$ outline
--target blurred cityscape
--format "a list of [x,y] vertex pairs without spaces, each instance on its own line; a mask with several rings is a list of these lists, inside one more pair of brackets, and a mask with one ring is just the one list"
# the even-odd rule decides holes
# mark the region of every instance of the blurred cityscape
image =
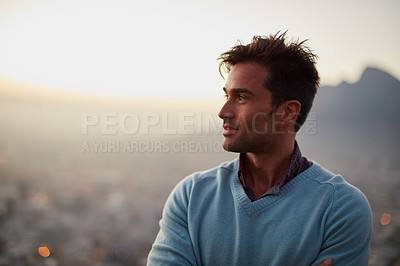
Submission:
[[[0,265],[143,265],[159,228],[158,223],[165,200],[176,183],[190,173],[216,166],[221,162],[235,158],[237,154],[227,153],[221,149],[221,123],[216,116],[219,105],[194,100],[180,105],[174,104],[162,106],[156,102],[141,103],[136,101],[109,99],[102,103],[96,100],[80,101],[61,97],[33,98],[4,94],[0,99],[0,208]],[[380,69],[368,68],[356,84],[343,83],[335,87],[321,87],[310,115],[297,139],[304,156],[318,162],[330,170],[344,176],[346,180],[361,189],[370,202],[373,214],[374,229],[370,255],[370,265],[400,265],[400,168],[396,155],[400,149],[398,107],[396,102],[400,97],[400,82]],[[135,121],[146,124],[135,129]]]

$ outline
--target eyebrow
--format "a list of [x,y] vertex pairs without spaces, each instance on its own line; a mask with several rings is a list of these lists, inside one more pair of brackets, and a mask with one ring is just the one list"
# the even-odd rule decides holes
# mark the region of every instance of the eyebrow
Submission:
[[[254,95],[254,93],[249,90],[245,88],[235,88],[228,90],[233,93],[245,93],[251,95],[255,96]],[[227,92],[227,91],[225,87],[223,87],[223,90],[226,94]]]

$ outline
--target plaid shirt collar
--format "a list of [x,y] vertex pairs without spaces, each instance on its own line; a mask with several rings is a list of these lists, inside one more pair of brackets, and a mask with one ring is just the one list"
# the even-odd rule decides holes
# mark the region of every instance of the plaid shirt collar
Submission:
[[[271,188],[261,196],[261,198],[270,195],[275,195],[279,193],[281,188],[290,181],[302,172],[309,168],[313,163],[309,161],[304,157],[303,158],[296,140],[294,150],[292,154],[290,164],[287,170],[285,175],[279,183]],[[249,198],[253,201],[255,200],[255,195],[252,189],[246,185],[244,173],[244,164],[246,157],[246,153],[241,153],[239,159],[239,165],[238,176],[243,187],[245,191]]]

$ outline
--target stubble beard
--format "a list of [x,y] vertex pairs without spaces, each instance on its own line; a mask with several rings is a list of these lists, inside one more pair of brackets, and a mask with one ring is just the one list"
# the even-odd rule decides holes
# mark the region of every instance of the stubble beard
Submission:
[[[238,132],[233,136],[224,136],[224,140],[222,144],[223,148],[227,151],[234,152],[267,153],[273,149],[275,138],[273,126],[274,121],[273,117],[275,113],[275,109],[268,114],[266,119],[258,120],[260,121],[251,120],[251,123],[244,124],[240,127]],[[255,115],[254,119],[258,118]]]
[[272,134],[266,134],[262,135],[258,135],[257,137],[247,138],[244,136],[239,136],[233,140],[229,140],[226,136],[222,144],[223,148],[227,151],[241,153],[266,153],[270,150],[273,145],[273,139],[274,139]]
[[234,136],[226,137],[225,136],[222,144],[223,148],[227,151],[241,153],[267,153],[272,149],[274,141],[274,135],[271,130],[262,134],[253,131],[251,132],[240,132],[242,133]]

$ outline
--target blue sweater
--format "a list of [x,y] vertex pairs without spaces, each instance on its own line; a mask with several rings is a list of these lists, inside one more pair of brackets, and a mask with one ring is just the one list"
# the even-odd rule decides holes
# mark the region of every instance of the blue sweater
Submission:
[[328,258],[332,258],[334,266],[345,265],[368,265],[369,247],[372,231],[372,223],[370,206],[365,196],[356,188],[348,183],[341,177],[326,170],[316,163],[284,186],[279,193],[251,202],[245,193],[237,176],[238,164],[237,159],[210,170],[195,173],[182,180],[173,190],[166,203],[160,223],[160,229],[148,257],[147,265],[312,265],[321,263]]

